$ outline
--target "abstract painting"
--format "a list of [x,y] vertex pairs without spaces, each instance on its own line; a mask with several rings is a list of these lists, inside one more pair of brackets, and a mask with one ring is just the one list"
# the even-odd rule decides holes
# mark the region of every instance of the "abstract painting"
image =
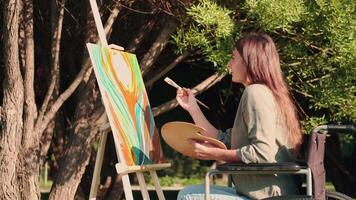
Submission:
[[135,54],[114,50],[95,44],[88,43],[87,46],[101,94],[104,106],[107,113],[113,134],[115,134],[119,140],[121,157],[127,166],[132,166],[161,163],[163,160],[163,155],[158,132],[155,126],[153,115],[146,92],[139,65]]

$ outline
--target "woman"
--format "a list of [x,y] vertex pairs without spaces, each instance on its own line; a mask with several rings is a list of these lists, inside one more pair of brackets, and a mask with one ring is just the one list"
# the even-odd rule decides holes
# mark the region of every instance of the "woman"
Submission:
[[[295,106],[293,104],[286,84],[283,79],[278,55],[275,44],[267,34],[250,34],[237,41],[228,65],[232,75],[232,82],[241,83],[246,87],[239,104],[233,127],[225,132],[218,130],[208,122],[199,107],[190,89],[181,89],[177,91],[177,100],[181,106],[190,113],[196,125],[206,128],[205,134],[211,137],[216,138],[225,143],[229,150],[225,150],[212,147],[208,145],[194,141],[190,141],[194,147],[199,159],[208,160],[221,160],[229,162],[258,163],[268,163],[292,161],[301,142],[301,133]],[[254,199],[260,199],[273,196],[296,194],[297,190],[293,181],[288,175],[234,175],[233,179],[236,191],[227,188],[215,186],[211,189],[211,195],[217,197],[214,199],[246,199],[238,194]],[[178,199],[204,199],[204,188],[202,184],[185,188],[178,194]]]

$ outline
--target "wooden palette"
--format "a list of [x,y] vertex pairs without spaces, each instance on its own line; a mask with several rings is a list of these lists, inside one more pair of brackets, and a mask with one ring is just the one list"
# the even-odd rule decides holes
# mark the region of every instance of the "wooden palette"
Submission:
[[177,151],[187,156],[196,158],[194,151],[194,147],[189,142],[190,139],[195,140],[199,142],[205,143],[218,148],[227,149],[225,145],[220,141],[216,139],[203,135],[202,135],[205,131],[204,129],[194,124],[185,122],[176,121],[170,122],[163,125],[161,129],[161,133],[163,138],[167,144]]

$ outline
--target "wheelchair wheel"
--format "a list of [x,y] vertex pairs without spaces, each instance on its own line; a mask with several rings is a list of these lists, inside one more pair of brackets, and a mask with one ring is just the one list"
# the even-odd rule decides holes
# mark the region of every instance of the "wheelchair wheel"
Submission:
[[337,192],[326,191],[326,200],[352,200],[352,198],[344,194]]

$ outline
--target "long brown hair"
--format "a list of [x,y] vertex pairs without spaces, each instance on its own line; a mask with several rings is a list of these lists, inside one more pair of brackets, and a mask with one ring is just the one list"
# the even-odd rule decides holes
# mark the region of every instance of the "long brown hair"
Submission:
[[280,66],[279,56],[275,45],[271,37],[265,34],[252,33],[238,40],[235,46],[236,50],[238,51],[245,62],[247,67],[247,75],[251,84],[257,83],[266,85],[272,92],[275,98],[279,108],[279,112],[281,115],[281,119],[284,120],[288,136],[288,144],[296,150],[299,148],[302,136],[296,108],[291,99],[290,93],[284,80]]

